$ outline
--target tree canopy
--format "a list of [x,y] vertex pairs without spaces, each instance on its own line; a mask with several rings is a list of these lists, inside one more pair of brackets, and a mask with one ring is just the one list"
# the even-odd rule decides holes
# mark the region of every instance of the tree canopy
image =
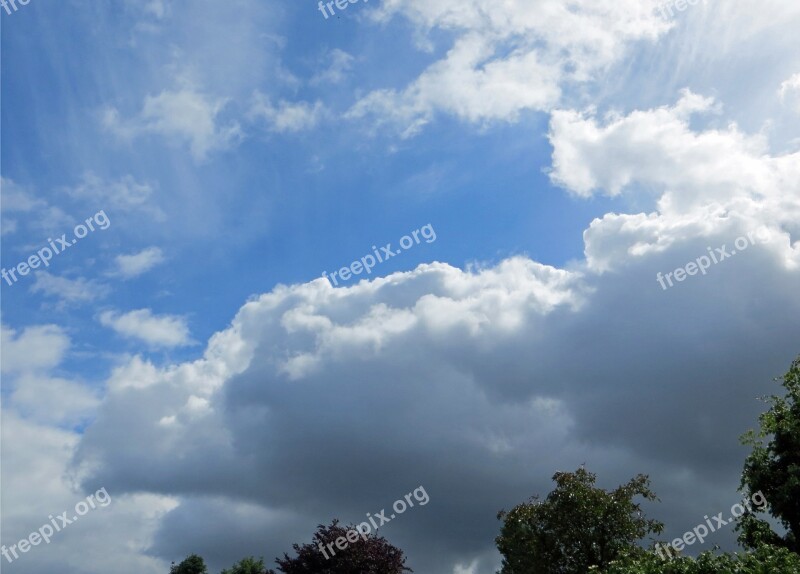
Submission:
[[173,563],[170,570],[170,574],[208,574],[207,568],[202,557],[195,554],[191,554],[180,563],[176,565]]
[[595,486],[596,475],[582,468],[572,473],[560,472],[552,476],[557,486],[542,502],[535,497],[528,502],[518,505],[508,512],[499,512],[498,519],[503,520],[502,532],[495,541],[503,558],[501,574],[585,574],[590,566],[604,567],[627,551],[648,534],[661,532],[663,525],[657,521],[645,519],[636,497],[654,501],[656,497],[649,487],[649,479],[641,474],[610,492]]
[[265,565],[263,558],[257,560],[253,557],[246,557],[235,564],[229,569],[223,569],[220,574],[270,574]]
[[[405,558],[402,551],[389,543],[385,538],[372,534],[351,536],[357,530],[355,526],[341,526],[335,519],[330,526],[319,525],[311,543],[301,545],[293,544],[295,558],[285,554],[283,558],[276,559],[278,570],[284,574],[401,574],[412,569],[405,567]],[[341,538],[348,542],[343,551],[337,548],[337,541],[342,545]]]
[[769,523],[759,517],[759,509],[748,512],[739,524],[740,541],[745,547],[755,548],[764,543],[782,546],[799,553],[800,529],[800,357],[792,363],[789,371],[779,380],[787,391],[785,396],[773,395],[764,399],[770,406],[759,418],[759,429],[750,431],[742,437],[743,443],[752,446],[752,451],[745,461],[741,482],[742,489],[748,492],[762,492],[769,504],[769,513],[783,525],[787,532],[782,536],[774,532]]
[[612,563],[604,570],[590,569],[588,574],[796,574],[800,573],[800,557],[787,549],[764,545],[748,553],[725,554],[717,555],[712,552],[704,552],[697,558],[679,557],[666,561],[652,553],[639,554]]

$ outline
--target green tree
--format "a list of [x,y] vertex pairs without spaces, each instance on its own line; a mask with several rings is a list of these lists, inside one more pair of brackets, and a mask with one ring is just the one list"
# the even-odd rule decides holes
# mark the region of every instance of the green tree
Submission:
[[768,503],[769,512],[786,528],[786,534],[782,536],[773,531],[769,523],[759,517],[764,508],[755,508],[744,515],[737,526],[740,536],[740,543],[747,548],[756,548],[763,544],[771,544],[785,547],[796,553],[800,552],[800,358],[798,357],[784,376],[777,379],[787,391],[785,396],[773,395],[762,399],[770,405],[767,411],[759,416],[759,429],[750,431],[742,437],[742,443],[753,447],[752,451],[745,461],[740,487],[747,493],[762,492]]
[[190,555],[179,564],[177,565],[173,562],[170,570],[170,574],[208,574],[207,568],[202,557],[195,554]]
[[248,557],[241,560],[232,566],[231,569],[223,569],[220,574],[268,574],[263,558],[257,560],[253,557]]
[[697,558],[685,557],[678,557],[666,561],[651,552],[625,558],[612,562],[607,568],[602,570],[595,568],[589,569],[589,574],[800,574],[800,557],[785,548],[764,545],[749,553],[726,554],[716,555],[711,552],[705,552]]
[[595,487],[596,475],[580,467],[575,473],[557,472],[553,477],[557,487],[542,501],[535,497],[508,512],[502,511],[497,516],[503,522],[501,533],[496,539],[497,546],[503,557],[501,574],[585,574],[592,565],[603,567],[628,552],[637,552],[636,542],[650,533],[660,533],[664,527],[660,522],[646,519],[634,498],[641,497],[647,500],[657,500],[655,494],[650,490],[648,476],[640,475],[611,491]]

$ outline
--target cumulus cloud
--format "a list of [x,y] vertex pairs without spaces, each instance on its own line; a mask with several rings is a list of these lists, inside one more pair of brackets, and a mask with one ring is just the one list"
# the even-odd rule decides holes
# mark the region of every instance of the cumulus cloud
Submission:
[[[742,455],[735,436],[753,424],[760,405],[752,397],[772,391],[769,382],[797,352],[800,272],[784,262],[792,222],[769,220],[770,212],[750,209],[749,194],[779,195],[767,186],[785,181],[776,177],[737,188],[738,196],[727,198],[727,225],[685,226],[683,238],[659,250],[623,251],[587,232],[587,250],[607,251],[615,273],[601,273],[592,262],[561,270],[519,256],[492,266],[461,270],[439,262],[337,290],[324,280],[277,288],[244,304],[229,328],[212,337],[201,359],[162,367],[136,356],[114,369],[95,421],[82,438],[52,434],[76,453],[74,468],[86,485],[103,485],[129,500],[149,492],[148,521],[139,522],[138,560],[149,560],[145,573],[199,546],[216,568],[250,553],[277,555],[310,535],[315,525],[335,517],[354,522],[423,483],[432,503],[393,522],[385,534],[400,543],[418,571],[489,572],[497,566],[491,541],[496,532],[495,512],[551,487],[545,478],[556,469],[571,469],[585,461],[612,485],[637,472],[651,472],[665,505],[655,515],[677,526],[695,523],[697,508],[729,505]],[[676,267],[711,243],[726,242],[746,219],[756,217],[780,233],[709,275],[665,293],[657,285],[654,272]],[[704,137],[681,123],[692,110],[713,108],[712,102],[690,97],[691,102],[635,115],[646,127],[657,119],[672,129],[641,132],[647,148],[662,140],[672,153],[682,153],[663,133],[677,133],[679,143]],[[105,312],[100,320],[124,333],[164,344],[189,337],[158,334],[161,323],[147,309],[124,314]],[[664,212],[627,215],[626,226],[680,212]],[[614,187],[598,168],[586,176],[606,192]],[[667,194],[669,180],[659,168],[651,176]],[[636,170],[618,192],[646,177]],[[53,356],[35,359],[44,369],[58,362]],[[565,133],[582,134],[553,128],[554,143]],[[578,114],[574,125],[597,121]],[[697,205],[682,203],[688,218]],[[730,153],[731,145],[720,145],[718,154]],[[581,161],[591,162],[592,146]],[[785,201],[791,211],[796,193]],[[634,121],[621,116],[608,123]],[[738,351],[708,353],[708,348]],[[769,166],[782,163],[763,156]],[[734,141],[747,141],[737,130]]]
[[133,118],[127,120],[121,119],[118,110],[111,108],[104,110],[102,120],[105,128],[123,139],[130,140],[144,134],[156,134],[171,140],[187,144],[195,160],[202,161],[213,151],[227,149],[243,136],[238,122],[222,123],[220,116],[228,102],[224,99],[215,98],[189,88],[184,88],[176,91],[165,90],[155,96],[149,95],[145,97],[141,113]]
[[[446,472],[420,476],[419,463],[448,445],[481,457],[504,458],[517,448],[537,448],[565,433],[571,422],[560,401],[546,398],[550,391],[515,405],[498,405],[492,414],[492,400],[471,380],[472,365],[458,366],[459,347],[483,348],[482,357],[494,354],[530,322],[540,324],[541,316],[580,308],[584,295],[579,276],[518,258],[495,268],[466,273],[442,264],[426,265],[413,272],[382,279],[345,292],[334,290],[324,280],[275,291],[245,305],[231,328],[212,339],[203,359],[165,371],[137,360],[115,373],[100,421],[118,420],[119,398],[128,396],[131,416],[146,417],[138,430],[149,437],[135,443],[162,445],[153,453],[129,444],[123,456],[111,455],[104,445],[102,422],[90,429],[80,455],[110,474],[94,479],[114,483],[121,464],[128,468],[131,485],[139,481],[135,468],[144,457],[165,461],[191,442],[186,467],[153,465],[155,482],[184,483],[186,469],[210,457],[240,465],[256,445],[245,436],[251,432],[273,436],[263,453],[241,468],[243,475],[230,490],[220,487],[231,480],[226,464],[209,466],[202,473],[194,472],[198,491],[230,497],[235,489],[270,512],[290,508],[315,474],[329,467],[340,448],[351,451],[353,469],[330,489],[313,497],[314,520],[325,520],[348,502],[369,509],[370,496],[376,504],[422,483],[436,490],[448,506],[443,489]],[[257,537],[269,536],[275,552],[308,535],[309,517],[291,511],[290,529],[271,523]],[[417,445],[418,453],[399,457],[387,470],[384,456],[368,461],[381,450],[380,442],[397,433],[396,440]],[[284,444],[276,437],[304,407],[308,416],[321,418]],[[454,419],[437,415],[446,396],[462,396],[453,406],[458,419],[476,425],[466,433],[446,431]],[[319,443],[318,455],[295,460],[282,469],[274,465],[296,447],[304,451],[307,441]],[[279,482],[295,476],[265,498],[263,489],[249,479],[264,471]],[[187,521],[176,517],[167,521],[160,536],[166,549],[175,538],[172,528]],[[354,417],[323,432],[346,402]],[[420,527],[423,521],[441,522],[431,512],[420,512],[416,520],[409,515],[407,528]],[[388,484],[374,485],[375,473],[397,475]],[[426,432],[441,436],[441,446],[423,444]],[[199,514],[193,502],[186,500],[180,515]],[[216,515],[232,521],[231,508],[221,504]],[[408,417],[425,422],[420,429],[399,423]],[[275,410],[273,401],[286,402],[286,409]],[[296,402],[300,396],[311,398],[305,407]],[[396,356],[392,370],[378,374]],[[355,428],[371,429],[368,433],[352,434]],[[465,461],[455,466],[471,473]]]
[[156,266],[164,262],[165,258],[161,249],[157,247],[149,247],[137,253],[126,255],[119,255],[115,257],[116,268],[112,273],[126,279],[133,278],[142,275]]
[[[82,429],[96,414],[101,395],[100,389],[83,381],[68,379],[58,375],[72,350],[72,342],[65,329],[52,324],[28,326],[20,332],[4,324],[0,328],[0,364],[3,376],[3,397],[0,421],[2,440],[2,463],[0,473],[3,486],[3,517],[0,535],[7,546],[29,536],[61,511],[72,513],[75,504],[105,485],[92,484],[80,489],[81,478],[72,468],[72,460],[81,439]],[[10,571],[26,574],[50,570],[57,562],[62,570],[71,572],[116,571],[125,574],[159,574],[165,570],[165,563],[146,554],[163,516],[177,505],[177,501],[169,497],[146,493],[129,495],[114,492],[113,487],[107,489],[112,499],[111,505],[93,511],[54,535],[51,542],[23,555],[10,566]],[[92,556],[92,564],[87,567],[87,556]]]
[[76,424],[87,419],[99,403],[96,394],[83,385],[61,378],[53,377],[48,374],[62,362],[70,347],[70,339],[63,329],[55,325],[46,325],[27,327],[20,334],[3,324],[1,346],[1,365],[7,397],[4,402],[12,409],[24,415],[26,419],[47,424]]
[[[314,525],[336,516],[349,521],[388,504],[413,485],[425,484],[431,504],[392,523],[388,536],[402,540],[417,569],[445,572],[477,560],[482,572],[491,569],[495,511],[549,488],[545,476],[586,462],[613,482],[641,470],[662,477],[690,472],[690,494],[661,477],[670,514],[694,510],[682,497],[724,501],[719,474],[729,473],[731,493],[741,460],[736,435],[753,422],[759,404],[752,400],[795,353],[798,273],[779,264],[775,246],[765,244],[686,289],[663,293],[654,280],[655,270],[683,257],[682,249],[634,260],[622,275],[560,270],[517,257],[494,266],[463,271],[443,264],[422,265],[415,270],[337,290],[323,280],[277,289],[244,305],[230,328],[213,337],[202,359],[163,369],[137,359],[115,371],[97,423],[86,434],[77,460],[91,461],[91,479],[134,491],[146,486],[154,493],[185,493],[180,506],[166,518],[158,535],[162,551],[185,545],[185,539],[210,540],[204,528],[185,530],[206,506],[195,495],[256,503],[263,510],[244,523],[262,526],[239,544],[277,554],[310,535]],[[739,302],[755,294],[768,305],[728,315],[718,293]],[[717,347],[741,349],[736,355],[707,356],[702,345],[712,340]],[[287,527],[279,528],[267,519],[271,512],[291,509]],[[217,544],[209,555],[222,563],[236,557]],[[237,514],[223,503],[217,507],[221,520],[235,522]],[[771,330],[769,360],[763,354],[762,328]],[[681,362],[665,350],[681,347]],[[681,397],[688,393],[699,398],[690,406]],[[691,296],[692,314],[680,311]],[[624,421],[608,414],[625,411]]]
[[70,341],[64,330],[55,325],[30,326],[17,335],[15,330],[2,325],[2,362],[1,366],[3,374],[19,373],[23,371],[30,371],[37,372],[50,369],[60,363],[64,354],[69,347]]
[[782,103],[800,115],[800,73],[794,75],[782,83],[779,91],[779,95]]
[[[75,475],[70,469],[71,459],[81,436],[79,432],[42,422],[16,411],[19,405],[5,401],[2,408],[3,464],[0,468],[4,490],[3,505],[2,539],[13,543],[26,537],[63,511],[72,512],[77,503],[104,486],[96,483],[82,490]],[[159,574],[169,567],[162,561],[147,555],[147,550],[162,519],[177,503],[169,497],[146,494],[125,495],[106,488],[112,500],[110,506],[97,508],[54,535],[50,544],[38,546],[35,551],[23,555],[11,565],[11,571],[26,574],[47,571],[56,563],[65,572],[87,572],[87,555],[92,557],[91,571],[114,571],[123,574]],[[74,406],[74,387],[61,387],[41,390],[68,394],[54,396]],[[45,398],[56,414],[64,411],[65,407],[56,405],[57,399]]]
[[658,211],[647,214],[609,214],[593,222],[585,234],[587,261],[594,270],[607,269],[616,261],[623,263],[631,256],[640,256],[652,251],[662,251],[674,243],[685,243],[697,237],[710,237],[724,230],[735,237],[755,231],[764,225],[775,233],[775,247],[784,265],[795,268],[800,264],[800,226],[800,153],[770,156],[763,136],[745,134],[733,123],[725,129],[694,130],[689,126],[690,115],[715,110],[715,102],[686,90],[676,104],[651,110],[635,111],[626,116],[612,115],[602,124],[591,114],[569,110],[553,112],[550,129],[550,140],[553,146],[552,180],[578,196],[587,197],[600,192],[614,196],[626,191],[655,194]]
[[28,376],[17,379],[13,386],[13,391],[9,397],[10,407],[29,420],[40,422],[44,424],[74,426],[88,421],[100,402],[97,394],[84,385],[62,378]]
[[[766,151],[766,143],[762,137],[744,135],[733,123],[725,130],[711,130],[695,133],[688,124],[692,116],[717,109],[714,100],[684,90],[677,104],[652,110],[635,111],[627,116],[610,114],[604,125],[599,125],[593,114],[566,110],[553,111],[551,122],[550,139],[554,149],[551,180],[582,197],[588,197],[600,189],[616,196],[627,186],[635,182],[659,183],[680,191],[689,186],[706,190],[696,201],[707,201],[716,194],[732,195],[743,187],[753,188],[759,184],[771,184],[762,157]],[[743,175],[747,177],[740,184],[735,184]]]
[[655,40],[671,26],[655,13],[656,1],[616,0],[565,2],[561,0],[545,0],[534,3],[518,0],[502,3],[487,9],[485,3],[475,0],[388,0],[375,11],[374,19],[384,22],[399,15],[409,20],[422,35],[441,30],[456,37],[445,56],[431,65],[406,87],[399,89],[389,88],[373,91],[359,100],[347,114],[352,118],[370,117],[379,123],[388,122],[397,126],[405,137],[416,135],[439,112],[473,123],[515,121],[523,111],[547,111],[558,104],[564,87],[587,83],[620,59],[633,42],[645,40]]
[[121,314],[113,311],[105,311],[100,314],[99,318],[102,325],[109,327],[122,336],[139,340],[153,347],[164,347],[169,348],[190,345],[192,341],[185,317],[170,315],[155,315],[148,309],[140,309]]

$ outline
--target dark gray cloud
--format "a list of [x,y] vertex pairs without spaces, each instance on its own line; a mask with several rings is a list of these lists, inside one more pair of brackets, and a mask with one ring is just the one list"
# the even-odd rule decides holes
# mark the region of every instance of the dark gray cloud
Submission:
[[[703,514],[728,508],[739,498],[735,490],[744,453],[737,436],[753,424],[761,406],[754,398],[775,390],[769,379],[782,373],[798,350],[798,274],[777,264],[765,246],[670,291],[661,291],[654,273],[705,249],[698,240],[679,250],[626,266],[625,272],[592,277],[592,290],[579,275],[553,272],[521,258],[473,275],[440,264],[343,290],[334,290],[322,281],[278,290],[244,306],[228,334],[212,343],[204,360],[157,373],[146,388],[111,388],[97,421],[83,437],[79,459],[99,462],[90,478],[120,492],[144,491],[179,496],[182,503],[162,521],[151,553],[170,560],[197,547],[214,565],[225,565],[236,553],[274,556],[289,550],[290,543],[309,540],[316,524],[335,518],[356,523],[423,484],[431,502],[397,518],[382,531],[407,551],[410,565],[419,573],[452,572],[454,565],[482,558],[481,572],[491,571],[497,511],[551,489],[550,475],[586,463],[609,488],[640,472],[650,473],[663,502],[651,508],[678,535],[702,521]],[[138,375],[134,368],[115,384],[133,383]]]

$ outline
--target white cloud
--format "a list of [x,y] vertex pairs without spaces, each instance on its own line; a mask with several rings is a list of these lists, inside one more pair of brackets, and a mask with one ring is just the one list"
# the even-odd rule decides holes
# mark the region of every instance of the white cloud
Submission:
[[[94,485],[82,491],[70,463],[81,438],[80,433],[36,422],[17,413],[12,405],[4,404],[2,417],[3,451],[2,480],[4,493],[14,493],[3,500],[3,539],[16,541],[26,537],[62,511],[71,512],[76,504],[105,485]],[[56,563],[64,572],[99,572],[112,570],[121,574],[162,574],[170,565],[147,554],[162,517],[177,504],[171,497],[147,494],[120,495],[111,488],[106,488],[112,500],[110,505],[97,508],[54,535],[50,544],[40,546],[14,562],[13,569],[24,574],[47,571]],[[58,397],[46,400],[54,404]],[[87,564],[87,556],[91,556],[91,564]]]
[[[133,0],[124,0],[126,10],[131,15],[135,22],[134,27],[135,31],[151,33],[158,32],[162,23],[172,15],[172,0],[145,0],[144,2]],[[132,47],[136,46],[136,42],[131,42]]]
[[144,12],[151,15],[157,19],[161,20],[165,17],[169,9],[169,4],[167,4],[166,0],[149,0],[144,6]]
[[399,126],[404,136],[413,136],[440,111],[473,123],[515,121],[522,111],[546,111],[558,104],[564,87],[588,82],[620,60],[631,43],[642,40],[654,40],[671,26],[655,14],[656,0],[580,0],[576,2],[545,0],[535,3],[519,0],[500,3],[487,10],[485,3],[478,0],[387,0],[376,12],[376,20],[386,21],[397,15],[402,15],[412,22],[420,33],[441,30],[457,35],[453,46],[442,59],[429,66],[416,80],[402,90],[386,89],[373,91],[355,104],[348,114],[350,118],[373,117],[379,124],[387,121]]
[[[8,178],[0,177],[0,201],[3,217],[0,223],[3,235],[15,233],[20,229],[20,221],[17,217],[24,216],[25,224],[35,230],[46,232],[53,232],[57,229],[71,225],[72,219],[60,208],[49,204],[46,200],[34,196],[33,192],[27,189]],[[13,214],[14,219],[8,215]]]
[[453,569],[453,574],[478,574],[478,561],[474,560],[469,566],[458,565]]
[[675,243],[684,243],[698,237],[710,237],[721,232],[733,233],[734,238],[765,226],[774,231],[774,248],[785,266],[800,266],[800,227],[800,153],[770,156],[762,135],[746,135],[733,123],[723,130],[713,129],[694,131],[689,124],[690,114],[716,110],[714,101],[686,91],[675,106],[634,112],[626,116],[611,115],[602,126],[593,115],[574,111],[555,111],[551,119],[550,138],[553,148],[552,180],[579,196],[587,197],[601,191],[612,196],[623,192],[655,194],[659,212],[647,214],[609,214],[593,222],[585,234],[587,262],[595,271],[626,263],[632,257],[663,251]]
[[[744,161],[747,168],[740,170],[750,175],[744,185],[752,185],[754,180],[764,175],[762,169],[751,172],[765,151],[765,141],[759,137],[746,137],[733,124],[725,131],[712,130],[699,134],[694,133],[688,124],[692,115],[715,110],[714,99],[703,98],[685,89],[677,105],[646,111],[635,111],[626,117],[610,113],[606,125],[600,126],[592,114],[566,110],[553,111],[549,138],[554,148],[551,180],[582,197],[590,197],[600,188],[613,196],[637,179],[668,181],[671,187],[682,188],[686,185],[702,186],[707,192],[719,187],[722,192],[735,193],[730,184],[734,177],[728,169]],[[708,169],[710,162],[726,162],[717,169]]]
[[3,386],[9,394],[5,403],[28,419],[51,424],[74,424],[85,419],[99,404],[97,396],[84,385],[47,374],[61,364],[70,348],[70,340],[65,331],[56,325],[41,325],[28,327],[18,335],[14,330],[2,325],[2,332],[0,366],[4,375]]
[[263,120],[270,131],[281,133],[305,131],[314,128],[321,119],[324,109],[322,103],[318,101],[313,104],[306,102],[300,102],[294,103],[281,100],[277,106],[273,105],[268,97],[260,92],[256,92],[253,97],[253,101],[248,116],[252,120]]
[[4,235],[14,233],[17,231],[18,227],[17,220],[3,218],[0,221],[0,234]]
[[[36,325],[25,328],[20,334],[3,324],[0,347],[4,394],[0,422],[3,443],[0,470],[3,492],[2,540],[21,540],[48,522],[48,517],[73,509],[75,504],[105,485],[94,484],[82,491],[78,484],[82,475],[72,465],[82,434],[74,428],[93,419],[100,401],[100,391],[81,382],[64,379],[54,374],[68,357],[71,341],[64,329],[55,325]],[[146,555],[160,520],[177,502],[169,497],[149,494],[119,495],[110,487],[111,505],[99,507],[55,534],[50,544],[44,545],[14,561],[13,569],[25,574],[46,571],[57,563],[66,572],[108,571],[112,570],[127,574],[162,574],[169,563]],[[87,564],[87,556],[92,556],[91,564]]]
[[119,255],[115,257],[116,269],[113,273],[126,279],[136,277],[145,273],[166,260],[161,249],[157,247],[149,247],[137,253],[126,255]]
[[177,91],[163,91],[156,96],[145,96],[142,112],[135,118],[123,121],[115,108],[107,108],[103,114],[103,126],[121,138],[129,140],[144,134],[157,134],[169,139],[188,144],[192,155],[196,161],[202,161],[213,151],[228,149],[242,138],[242,132],[238,123],[232,122],[223,126],[219,117],[227,104],[227,99],[216,99],[189,88],[184,88]]
[[46,201],[36,198],[22,187],[10,179],[3,177],[0,180],[0,186],[2,186],[2,206],[4,211],[28,212],[46,207]]
[[16,331],[3,325],[2,330],[2,343],[0,347],[2,354],[2,360],[0,364],[3,373],[38,372],[53,368],[61,362],[70,345],[69,337],[58,325],[48,325],[27,327],[17,336]]
[[14,389],[9,398],[10,406],[27,419],[45,424],[73,426],[87,421],[95,411],[100,402],[97,393],[83,385],[66,379],[31,375],[27,375],[18,378],[12,385]]
[[158,220],[164,220],[164,214],[155,203],[153,196],[156,188],[153,184],[146,182],[137,182],[133,176],[127,175],[115,180],[100,177],[90,171],[84,173],[79,184],[64,190],[70,197],[110,210],[115,209],[129,211],[133,210],[142,212],[151,216]]
[[35,274],[35,281],[30,290],[34,293],[41,293],[45,296],[59,298],[59,305],[63,307],[68,304],[80,304],[89,303],[106,297],[110,293],[109,286],[81,277],[72,280],[62,276],[55,276],[46,271],[42,271]]
[[797,73],[782,83],[779,91],[779,95],[782,103],[800,115],[800,73]]
[[325,83],[336,84],[341,83],[351,70],[355,58],[346,52],[337,47],[329,52],[326,52],[323,57],[323,65],[328,67],[324,70],[314,75],[310,81],[312,85]]
[[137,339],[144,342],[153,347],[178,347],[192,344],[188,326],[185,318],[172,315],[155,315],[148,309],[141,309],[122,314],[111,311],[106,311],[100,314],[100,321],[102,325],[111,328],[119,334],[125,337]]

